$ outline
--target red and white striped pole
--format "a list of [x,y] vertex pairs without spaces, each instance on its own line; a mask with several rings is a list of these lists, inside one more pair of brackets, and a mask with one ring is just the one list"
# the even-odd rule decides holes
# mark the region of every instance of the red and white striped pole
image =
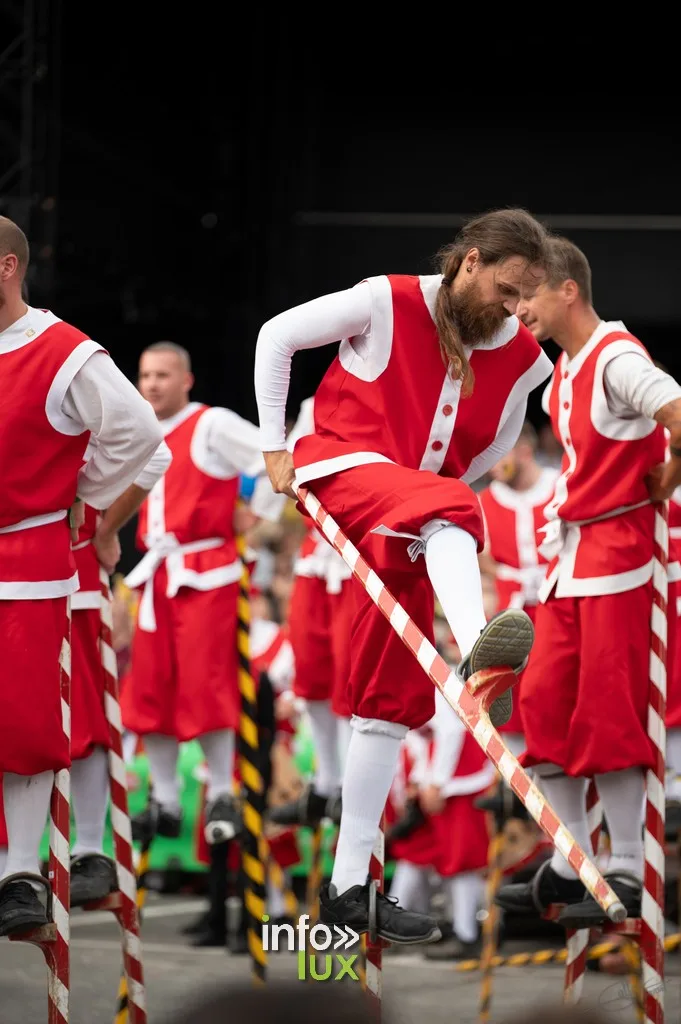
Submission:
[[592,862],[563,824],[491,724],[488,710],[495,699],[508,689],[511,669],[506,667],[481,670],[463,684],[371,568],[334,520],[310,491],[293,483],[293,488],[310,516],[339,553],[403,642],[414,655],[430,679],[437,687],[535,820],[579,876],[586,888],[612,920],[619,922],[626,917],[625,908]]
[[[52,893],[51,897],[52,917],[56,930],[54,941],[42,947],[48,967],[48,1024],[67,1024],[69,1017],[70,965],[70,770],[64,769],[56,773],[51,797],[48,875]],[[66,628],[60,656],[60,676],[62,719],[63,728],[70,745],[71,727],[70,700],[71,696],[71,600],[67,597]]]
[[646,816],[644,840],[644,854],[645,866],[642,902],[640,943],[643,957],[643,971],[645,1019],[650,1024],[662,1024],[664,1017],[664,892],[665,866],[665,785],[666,737],[665,721],[667,683],[666,660],[667,640],[668,554],[669,547],[668,506],[666,502],[655,506],[655,521],[653,567],[653,601],[651,621],[650,680],[650,693],[648,715],[648,733],[655,751],[655,766],[646,774]]
[[127,775],[123,756],[122,735],[123,731],[119,699],[117,661],[112,639],[113,619],[111,592],[108,574],[100,567],[100,648],[105,686],[105,708],[109,729],[109,770],[112,826],[119,892],[106,901],[117,918],[122,931],[123,941],[123,968],[127,983],[127,1012],[130,1024],[147,1024],[136,885],[131,828],[128,807]]

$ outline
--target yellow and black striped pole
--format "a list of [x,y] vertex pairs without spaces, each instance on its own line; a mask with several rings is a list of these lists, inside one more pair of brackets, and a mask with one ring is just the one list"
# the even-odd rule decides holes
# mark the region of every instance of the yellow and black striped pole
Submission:
[[[137,882],[136,903],[138,909],[140,925],[142,920],[142,911],[146,901],[147,891],[147,878],[149,867],[150,851],[153,835],[149,835],[142,845],[140,853],[140,860],[137,868],[136,877]],[[122,970],[117,997],[117,1006],[114,1020],[114,1024],[128,1024],[129,1018],[129,1008],[127,978],[125,972]]]
[[243,794],[243,817],[244,827],[241,843],[242,866],[244,875],[244,908],[246,916],[248,947],[251,958],[254,982],[259,985],[266,980],[267,957],[262,942],[262,924],[265,911],[265,866],[263,858],[263,818],[265,810],[265,796],[259,756],[260,750],[256,689],[250,666],[250,576],[246,559],[246,542],[240,535],[237,539],[237,549],[243,565],[239,586],[237,617],[238,674],[241,699],[241,712],[239,738],[239,760]]
[[[507,957],[493,956],[491,963],[491,967],[521,967],[564,963],[567,958],[567,950],[563,948],[516,953]],[[587,953],[587,960],[599,960],[610,953],[623,951],[620,942],[609,941],[594,945]],[[458,962],[451,968],[456,972],[465,973],[480,970],[484,964],[479,958]],[[663,945],[666,952],[671,952],[681,947],[681,933],[676,933],[665,937]]]
[[499,920],[499,911],[494,900],[503,877],[502,858],[504,847],[503,822],[490,815],[493,820],[493,831],[488,850],[488,872],[486,902],[486,914],[483,924],[483,945],[481,963],[482,977],[479,1010],[479,1022],[486,1024],[489,1020],[493,981],[493,962],[497,947]]

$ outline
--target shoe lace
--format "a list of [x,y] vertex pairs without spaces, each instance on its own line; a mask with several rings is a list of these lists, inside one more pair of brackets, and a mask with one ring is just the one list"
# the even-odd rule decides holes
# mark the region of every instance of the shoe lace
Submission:
[[6,892],[7,896],[12,898],[16,903],[25,906],[32,905],[37,894],[34,891],[27,883],[14,883],[5,887],[4,891]]
[[380,901],[396,906],[398,905],[398,898],[396,897],[389,896],[383,893],[379,892],[377,894],[377,901]]

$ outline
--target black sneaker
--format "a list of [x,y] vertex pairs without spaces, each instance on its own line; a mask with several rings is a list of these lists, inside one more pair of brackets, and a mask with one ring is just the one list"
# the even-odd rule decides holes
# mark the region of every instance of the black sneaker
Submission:
[[32,885],[27,881],[18,880],[5,882],[0,888],[0,936],[19,934],[47,925],[49,921],[46,909]]
[[[472,649],[463,659],[457,668],[456,674],[464,682],[474,674],[482,669],[508,665],[517,675],[526,666],[534,638],[534,627],[531,619],[524,611],[516,609],[505,609],[491,618],[481,632]],[[513,710],[512,689],[510,688],[494,701],[490,709],[490,719],[495,729],[509,722]]]
[[275,824],[283,826],[300,826],[316,828],[324,818],[329,818],[336,824],[340,824],[341,810],[341,795],[330,797],[319,794],[311,784],[305,789],[297,800],[269,810],[268,815],[268,820]]
[[145,842],[157,835],[167,838],[180,838],[182,822],[182,815],[169,811],[152,798],[146,808],[142,812],[131,819],[133,841],[140,842]]
[[386,831],[385,839],[386,843],[392,843],[407,838],[426,821],[426,817],[423,812],[417,797],[407,800],[402,816],[391,825]]
[[[568,929],[576,929],[592,927],[596,927],[610,920],[607,914],[590,894],[586,894],[585,898],[579,902],[572,900],[563,910],[557,919],[559,924]],[[604,877],[623,905],[627,913],[627,918],[639,918],[641,914],[642,883],[637,876],[627,871],[617,871],[612,873],[605,874]]]
[[[404,910],[397,904],[397,900],[377,892],[377,937],[385,941],[401,945],[410,945],[437,941],[442,935],[435,921],[426,915]],[[370,884],[353,886],[340,896],[336,895],[330,884],[322,886],[319,897],[320,909],[319,922],[332,926],[336,924],[347,926],[359,935],[368,933],[370,929],[369,914],[369,898]]]
[[206,813],[205,837],[207,842],[212,845],[232,840],[243,831],[243,821],[238,807],[233,797],[228,794],[222,794],[207,804]]
[[114,861],[102,854],[85,854],[71,858],[70,907],[80,907],[87,903],[102,899],[118,890],[118,885],[116,867]]
[[495,895],[494,902],[508,912],[520,914],[543,914],[551,904],[574,904],[584,897],[585,889],[580,879],[565,879],[554,871],[547,860],[540,867],[534,876],[528,882],[514,883],[501,886]]

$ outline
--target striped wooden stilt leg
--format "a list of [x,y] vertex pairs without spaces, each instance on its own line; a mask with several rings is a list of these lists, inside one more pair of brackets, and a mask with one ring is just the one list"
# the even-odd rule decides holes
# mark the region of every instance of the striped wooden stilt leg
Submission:
[[108,573],[100,567],[100,651],[105,685],[104,702],[109,731],[109,774],[111,805],[111,816],[118,883],[118,891],[110,896],[86,905],[86,910],[109,909],[115,915],[121,928],[123,955],[124,997],[119,993],[116,1016],[117,1023],[128,1020],[133,1024],[147,1024],[137,901],[137,888],[133,858],[132,834],[128,808],[127,776],[122,747],[122,726],[118,688],[117,661],[112,638],[113,623],[111,594]]
[[338,525],[309,490],[294,483],[293,487],[299,499],[315,522],[343,559],[406,646],[410,650],[433,683],[439,690],[534,819],[577,873],[587,889],[612,920],[621,921],[627,915],[624,907],[596,867],[569,832],[493,727],[489,717],[489,707],[513,682],[511,668],[505,667],[481,670],[464,683],[455,674],[341,530]]
[[646,817],[644,839],[644,854],[645,866],[642,905],[640,942],[643,959],[643,980],[645,992],[645,1020],[651,1024],[664,1024],[664,918],[665,834],[666,686],[667,607],[668,585],[667,577],[669,538],[667,502],[655,506],[655,531],[653,573],[653,602],[651,622],[650,693],[648,716],[648,732],[655,751],[655,766],[646,773]]
[[[48,994],[49,1002],[48,1024],[57,1024],[69,1020],[70,968],[70,770],[56,772],[51,802],[49,869],[49,879],[52,890],[52,916],[57,929],[53,949],[54,955],[47,961],[50,974]],[[69,597],[67,601],[67,634],[62,644],[61,669],[61,691],[63,728],[70,741],[71,731],[70,699],[71,695],[71,602]]]
[[[372,1008],[376,1018],[380,1021],[383,988],[382,965],[382,941],[376,936],[369,933],[366,937],[365,952],[366,960],[364,981],[366,990],[372,1002]],[[385,843],[385,827],[384,818],[382,816],[370,861],[370,877],[378,892],[382,893],[384,889]]]
[[[51,797],[49,843],[49,880],[51,892],[48,902],[48,914],[53,922],[42,928],[17,936],[10,936],[11,941],[23,941],[39,946],[44,956],[48,970],[48,1024],[68,1024],[70,987],[70,805],[70,771],[66,769],[56,772]],[[71,734],[70,709],[71,647],[71,600],[66,599],[65,633],[60,654],[60,674],[62,721],[64,731],[69,739]]]
[[[142,913],[146,900],[147,892],[147,874],[149,869],[150,851],[154,835],[149,834],[141,845],[139,861],[136,872],[136,904],[139,922],[141,923]],[[117,997],[117,1003],[114,1024],[128,1024],[130,1019],[129,1014],[128,977],[124,968],[121,975]]]
[[241,696],[241,717],[238,749],[241,779],[244,793],[243,812],[244,831],[241,841],[242,864],[245,878],[244,905],[247,923],[248,946],[252,964],[253,980],[257,985],[266,981],[267,956],[262,943],[262,923],[265,912],[265,867],[262,857],[263,818],[265,810],[265,791],[260,765],[260,750],[256,688],[250,665],[250,576],[246,562],[246,542],[241,536],[237,541],[237,549],[243,564],[243,569],[239,584],[237,619],[237,637],[239,664],[239,684]]
[[[567,956],[565,977],[564,1002],[571,1004],[577,1003],[581,997],[587,960],[587,953],[590,933],[589,929],[567,930]],[[593,854],[597,854],[602,824],[602,807],[594,781],[590,780],[586,800],[587,819]]]

